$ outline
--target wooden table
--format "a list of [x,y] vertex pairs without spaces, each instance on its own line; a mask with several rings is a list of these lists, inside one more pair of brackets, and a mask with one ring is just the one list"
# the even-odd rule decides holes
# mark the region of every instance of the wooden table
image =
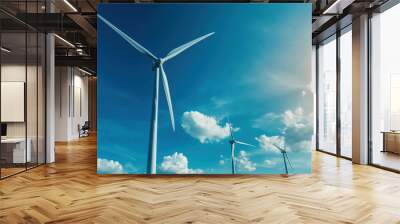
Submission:
[[395,131],[385,131],[380,133],[383,133],[383,148],[382,152],[389,152],[393,153],[400,154],[400,133],[399,131],[393,132]]

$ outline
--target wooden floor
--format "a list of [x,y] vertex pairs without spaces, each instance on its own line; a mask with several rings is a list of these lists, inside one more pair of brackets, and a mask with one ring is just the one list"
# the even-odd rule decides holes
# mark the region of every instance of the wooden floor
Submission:
[[57,163],[40,167],[0,181],[0,223],[119,223],[282,223],[370,223],[377,224],[400,223],[400,175],[372,167],[353,165],[348,161],[321,153],[314,153],[313,158],[314,173],[310,175],[297,175],[287,178],[279,176],[235,176],[217,177],[213,176],[159,177],[150,178],[141,176],[102,176],[96,174],[96,147],[94,138],[87,138],[81,141],[57,145]]
[[26,170],[25,167],[23,168],[1,168],[1,173],[2,177],[1,175],[2,179],[4,177],[10,176],[17,173],[22,172]]
[[400,170],[400,155],[398,154],[387,152],[382,152],[379,150],[374,150],[373,159],[374,164],[380,165],[386,167],[397,170]]

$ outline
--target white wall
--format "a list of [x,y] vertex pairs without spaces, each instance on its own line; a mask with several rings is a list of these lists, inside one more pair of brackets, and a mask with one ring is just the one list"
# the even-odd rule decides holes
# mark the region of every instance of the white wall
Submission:
[[69,130],[68,121],[69,112],[68,110],[69,104],[68,102],[69,98],[68,93],[69,83],[70,85],[69,69],[66,67],[56,67],[55,70],[55,141],[64,141],[68,140],[68,134]]
[[56,67],[55,96],[55,141],[68,141],[79,138],[78,125],[83,125],[85,121],[88,121],[88,77],[75,68],[69,67]]
[[[18,113],[26,113],[26,120],[19,122],[5,122],[7,125],[7,138],[24,138],[25,134],[29,140],[32,153],[32,161],[35,162],[37,157],[40,163],[44,163],[45,138],[44,140],[45,131],[44,129],[45,123],[44,106],[44,91],[45,93],[43,75],[41,66],[38,67],[29,65],[25,67],[25,63],[6,63],[1,66],[1,82],[24,82],[26,85],[26,101]],[[0,108],[4,114],[5,111],[17,114],[17,111],[7,111],[12,109],[5,107]],[[2,95],[2,98],[7,98],[7,95]]]
[[[36,75],[36,67],[30,66],[25,67],[25,64],[5,64],[1,66],[1,81],[4,82],[14,82],[14,81],[26,83],[26,75],[28,75],[29,85],[36,85],[36,81],[32,81],[30,77],[32,75]],[[8,137],[25,137],[25,130],[26,122],[7,122],[7,133]],[[31,102],[35,100],[32,99],[33,97],[36,101],[36,90],[37,89],[27,88],[27,106],[31,108],[26,112],[31,112],[32,107],[35,111],[37,106],[35,101],[35,105],[30,105]],[[36,113],[28,113],[28,122],[34,121],[36,123]],[[36,125],[34,128],[34,124],[29,123],[27,128],[33,127],[36,131]],[[6,108],[1,108],[2,110],[6,110]],[[30,133],[28,130],[28,137]]]
[[[78,124],[83,125],[85,121],[88,121],[88,77],[86,76],[82,76],[82,73],[79,73],[77,76],[75,72],[74,78],[74,90],[73,94],[76,94],[73,96],[74,102],[74,108],[72,108],[73,115],[72,117],[71,124],[73,128],[72,127],[71,133],[74,138],[80,137],[79,136],[78,130],[77,128]],[[76,72],[77,70],[74,71]]]

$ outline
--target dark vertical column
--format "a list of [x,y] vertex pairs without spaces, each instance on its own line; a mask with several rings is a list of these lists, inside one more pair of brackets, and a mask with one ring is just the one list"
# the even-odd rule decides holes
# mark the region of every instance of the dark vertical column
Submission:
[[[35,166],[38,166],[39,164],[39,31],[36,31],[36,162]],[[39,0],[36,0],[36,12],[38,15],[39,11]],[[39,21],[38,16],[37,19],[37,24]]]
[[340,53],[341,55],[340,48],[340,41],[341,31],[337,29],[336,36],[336,154],[341,157],[341,104],[341,87],[340,89],[341,83],[341,62]]
[[[2,75],[1,71],[2,63],[2,53],[0,49],[0,125],[0,127],[2,123],[1,120],[1,109],[2,111],[1,104],[1,87]],[[0,144],[0,179],[2,179],[2,148],[2,144]],[[0,19],[0,48],[2,47],[2,23]]]
[[[41,69],[44,70],[44,78],[42,73],[42,79],[44,79],[44,112],[44,137],[43,135],[44,141],[44,163],[47,163],[48,140],[47,137],[47,123],[48,125],[47,118],[47,74],[48,76],[47,69],[48,71],[47,64],[47,59],[48,61],[47,55],[48,35],[48,34],[46,31],[44,34],[44,67]],[[46,0],[45,5],[45,13],[48,13],[48,1]]]
[[316,91],[316,113],[315,117],[316,127],[316,149],[319,149],[319,44],[317,44],[316,47],[316,75],[315,79]]
[[[28,159],[27,146],[28,148],[27,135],[28,131],[27,126],[28,123],[27,118],[27,94],[28,68],[28,27],[26,22],[25,25],[25,83],[24,92],[25,90],[24,97],[24,111],[25,131],[25,169],[26,171],[28,167],[27,163]],[[27,21],[27,6],[28,2],[29,1],[25,0],[25,21]]]
[[372,17],[372,11],[368,11],[367,32],[367,43],[368,47],[367,60],[367,64],[368,68],[367,73],[368,92],[367,96],[368,100],[368,112],[367,110],[368,124],[367,126],[368,130],[368,152],[367,161],[368,165],[373,163],[373,156],[372,133],[372,94],[372,85],[371,81],[372,69],[372,59],[371,61],[372,53],[372,27],[371,23]]

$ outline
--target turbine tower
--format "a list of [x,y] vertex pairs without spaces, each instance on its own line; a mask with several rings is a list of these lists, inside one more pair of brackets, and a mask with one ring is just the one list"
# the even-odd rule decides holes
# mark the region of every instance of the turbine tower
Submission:
[[119,29],[106,19],[100,15],[97,17],[102,21],[118,34],[132,46],[141,53],[149,57],[153,60],[153,65],[152,69],[155,73],[155,78],[152,108],[152,114],[150,131],[150,135],[147,170],[148,174],[156,174],[157,142],[158,116],[159,86],[159,82],[161,72],[162,81],[166,99],[169,111],[171,123],[173,131],[175,131],[175,124],[172,104],[167,77],[162,64],[175,57],[192,46],[214,34],[214,32],[208,34],[200,37],[178,47],[170,51],[165,57],[161,58],[156,57],[152,53],[122,31]]
[[287,155],[287,153],[286,149],[279,146],[275,144],[273,144],[274,146],[275,147],[280,150],[280,151],[282,154],[284,162],[286,175],[288,175],[288,171],[287,162],[290,166],[292,170],[293,168]]
[[233,131],[232,126],[233,125],[229,124],[229,127],[231,139],[229,142],[231,145],[231,152],[232,170],[232,174],[234,174],[236,173],[235,162],[236,164],[235,157],[235,145],[238,144],[245,145],[253,147],[255,147],[254,145],[247,143],[236,140],[233,134]]

